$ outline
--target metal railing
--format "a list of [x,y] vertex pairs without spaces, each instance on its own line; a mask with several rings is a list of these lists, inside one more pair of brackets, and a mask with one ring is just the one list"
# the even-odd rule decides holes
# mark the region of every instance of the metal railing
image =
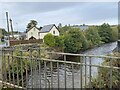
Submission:
[[[69,53],[49,52],[46,53],[49,55],[49,58],[45,58],[41,57],[41,52],[40,48],[30,48],[26,49],[18,48],[20,49],[12,48],[4,48],[3,47],[1,57],[2,55],[2,76],[1,83],[3,84],[3,88],[5,86],[9,86],[11,87],[27,89],[30,88],[93,88],[93,79],[97,76],[99,76],[98,80],[99,88],[102,88],[102,78],[101,74],[100,69],[104,68],[108,74],[106,80],[108,80],[107,87],[109,88],[113,88],[113,72],[115,72],[119,73],[120,67],[113,66],[113,61],[116,60],[120,60],[120,57],[116,57],[97,55],[74,54]],[[106,65],[102,65],[103,60],[104,59],[109,59],[110,61],[111,62]],[[71,61],[68,59],[72,58],[68,56],[79,57],[75,60],[73,60]],[[62,58],[57,59],[53,59],[55,55],[58,55]],[[102,62],[98,62],[99,60],[102,61]]]

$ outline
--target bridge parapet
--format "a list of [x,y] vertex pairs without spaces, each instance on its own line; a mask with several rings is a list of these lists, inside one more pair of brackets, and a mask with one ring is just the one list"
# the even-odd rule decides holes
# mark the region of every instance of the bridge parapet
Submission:
[[[109,88],[112,88],[113,84],[114,85],[112,77],[113,77],[114,72],[118,72],[120,69],[120,67],[115,66],[111,63],[113,63],[113,61],[120,59],[120,57],[116,57],[99,55],[95,55],[75,54],[70,53],[50,52],[46,52],[51,56],[55,54],[56,55],[60,55],[64,57],[61,59],[56,59],[51,57],[49,58],[41,58],[41,49],[36,47],[32,48],[31,46],[29,49],[29,50],[25,48],[21,48],[15,53],[14,54],[16,48],[10,47],[12,48],[4,48],[0,50],[1,51],[3,51],[2,57],[0,59],[1,63],[3,58],[3,70],[2,70],[4,74],[0,74],[3,75],[3,81],[2,83],[15,88],[57,88],[77,88],[91,88],[92,86],[92,80],[94,76],[94,72],[97,74],[99,73],[94,71],[95,69],[106,69],[107,77],[108,75],[107,80],[109,80],[109,82],[107,84]],[[107,59],[111,62],[106,65],[104,65],[97,63],[93,63],[93,61],[98,61],[101,59]],[[66,57],[68,56],[74,56],[78,57],[79,61],[71,61]],[[102,74],[99,72],[100,77],[98,81],[99,81],[99,86],[102,87]],[[2,69],[2,65],[0,65],[1,67]],[[27,54],[26,55],[26,56],[23,55]],[[2,80],[2,75],[1,78]],[[68,80],[69,77],[69,82]]]

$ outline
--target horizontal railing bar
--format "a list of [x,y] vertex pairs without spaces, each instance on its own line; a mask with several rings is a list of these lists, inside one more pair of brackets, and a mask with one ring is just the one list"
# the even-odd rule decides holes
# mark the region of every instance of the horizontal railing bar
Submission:
[[56,60],[46,59],[42,58],[42,60],[50,61],[62,63],[72,64],[83,65],[91,66],[104,68],[109,68],[116,69],[120,69],[119,67],[115,67],[111,66],[113,67],[101,65],[95,65],[91,64],[91,65],[83,63],[76,62],[66,61]]
[[8,51],[14,51],[16,49],[8,48],[10,49],[6,48],[4,48],[1,50]]
[[[41,51],[41,48],[37,47],[39,48],[29,48],[25,50],[20,49],[22,50],[19,51],[25,51],[32,50],[36,50],[40,49]],[[8,51],[14,51],[16,49],[14,48],[4,48],[1,50]]]
[[[77,56],[83,56],[90,57],[103,58],[107,58],[116,59],[120,59],[120,57],[109,56],[99,55],[92,55],[80,54],[67,53],[57,52],[46,52],[49,54],[53,54],[64,55]],[[28,49],[34,50],[38,50],[40,48],[31,48],[33,49],[30,48]],[[2,49],[7,51],[10,50],[11,50],[11,51],[15,49]],[[27,50],[19,50],[22,51],[29,51]]]
[[39,50],[41,48],[37,47],[39,48],[28,48],[31,50]]
[[22,52],[27,52],[29,50],[19,50]]
[[[101,58],[105,58],[116,59],[120,59],[120,57],[114,57],[110,56],[98,55],[91,55],[81,54],[77,54],[67,53],[63,54],[65,53],[60,53],[54,52],[55,53],[52,52],[46,52],[52,54],[53,53],[53,54],[66,55],[77,56],[88,57],[92,57]],[[0,55],[2,55],[1,53]],[[17,57],[19,57],[18,55]]]
[[57,52],[47,52],[48,54],[52,54],[65,55],[76,56],[80,56],[91,57],[104,58],[119,59],[120,59],[120,57],[109,56],[99,55],[92,55],[80,54],[67,53]]
[[[32,60],[41,60],[41,59],[45,61],[49,61],[63,63],[71,64],[74,63],[72,64],[83,65],[92,66],[96,67],[109,68],[116,69],[120,69],[120,67],[115,67],[111,66],[113,67],[107,66],[101,65],[103,66],[99,65],[95,65],[91,64],[91,65],[77,62],[66,61],[58,60],[49,59],[41,58],[42,59],[38,58],[32,58]],[[30,57],[22,56],[23,59],[30,59],[31,61],[31,58]],[[17,56],[13,55],[13,57],[17,58],[21,58],[21,56]],[[8,54],[7,56],[9,56]]]

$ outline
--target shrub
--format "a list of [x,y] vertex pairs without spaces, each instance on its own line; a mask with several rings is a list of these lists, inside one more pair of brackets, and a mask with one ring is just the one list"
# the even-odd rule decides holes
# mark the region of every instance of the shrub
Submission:
[[55,45],[55,39],[53,35],[49,33],[48,34],[44,36],[44,43],[47,45],[51,47],[54,47]]

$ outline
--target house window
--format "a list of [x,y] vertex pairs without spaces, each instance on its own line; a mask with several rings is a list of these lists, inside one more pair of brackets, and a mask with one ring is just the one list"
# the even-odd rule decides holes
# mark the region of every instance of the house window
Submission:
[[35,27],[34,30],[35,32]]
[[55,31],[53,31],[53,34],[55,34]]
[[33,35],[33,32],[31,32],[31,35]]

